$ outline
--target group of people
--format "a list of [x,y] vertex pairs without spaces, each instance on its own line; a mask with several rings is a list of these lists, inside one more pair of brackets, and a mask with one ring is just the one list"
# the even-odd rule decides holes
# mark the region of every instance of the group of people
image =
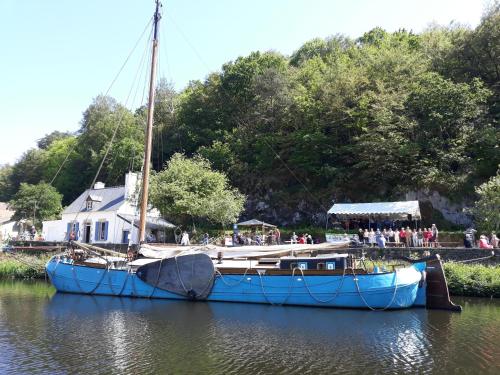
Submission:
[[397,246],[401,245],[408,247],[434,247],[438,245],[438,239],[439,231],[434,223],[430,228],[426,228],[412,229],[408,227],[396,229],[390,228],[388,229],[384,228],[381,232],[378,228],[375,232],[373,228],[369,229],[359,229],[358,236],[360,242],[372,246],[378,245],[380,247],[384,248],[388,242]]
[[292,244],[314,244],[314,241],[312,235],[307,233],[298,235],[294,232],[293,233],[290,240],[291,245]]
[[[489,237],[483,234],[479,236],[478,247],[482,249],[489,249],[498,248],[500,243],[499,242],[499,238],[497,237],[495,232],[491,232],[491,234]],[[467,248],[471,248],[476,245],[475,240],[475,235],[477,231],[475,229],[469,228],[464,233],[464,246]]]
[[277,245],[281,244],[281,231],[277,228],[273,228],[269,232],[261,234],[257,231],[248,233],[240,232],[233,234],[233,243],[237,245],[258,245],[258,246],[266,244],[269,245]]

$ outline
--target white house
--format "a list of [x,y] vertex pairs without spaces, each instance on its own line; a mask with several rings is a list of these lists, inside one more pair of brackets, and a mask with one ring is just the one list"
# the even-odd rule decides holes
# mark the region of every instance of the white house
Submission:
[[8,204],[0,201],[0,241],[6,239],[10,237],[12,238],[17,237],[19,233],[20,227],[19,223],[11,219],[15,212],[9,208]]
[[[137,173],[129,172],[125,177],[125,186],[107,187],[101,182],[97,182],[92,189],[88,189],[62,211],[62,220],[43,221],[43,238],[48,241],[65,241],[71,236],[81,242],[100,244],[107,243],[116,244],[132,242],[137,244],[138,228],[138,209],[135,198],[135,193],[139,184]],[[156,242],[163,242],[166,228],[172,228],[176,226],[161,218],[158,210],[153,208],[148,211],[146,227],[147,239]]]

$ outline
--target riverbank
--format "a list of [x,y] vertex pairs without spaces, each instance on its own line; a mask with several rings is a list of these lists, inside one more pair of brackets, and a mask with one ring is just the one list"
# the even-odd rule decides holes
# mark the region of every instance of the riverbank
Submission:
[[448,262],[444,264],[445,273],[448,283],[450,294],[457,296],[488,297],[500,298],[500,265],[491,266],[478,264],[472,264]]
[[[449,288],[450,294],[457,296],[488,297],[500,298],[500,265],[488,265],[447,262],[444,266]],[[0,254],[0,279],[41,279],[45,278],[44,266],[50,257],[49,255],[35,256],[20,254],[14,255]]]
[[41,279],[45,278],[45,272],[44,267],[50,256],[45,255],[41,256],[35,256],[20,254],[14,256],[0,253],[0,279]]

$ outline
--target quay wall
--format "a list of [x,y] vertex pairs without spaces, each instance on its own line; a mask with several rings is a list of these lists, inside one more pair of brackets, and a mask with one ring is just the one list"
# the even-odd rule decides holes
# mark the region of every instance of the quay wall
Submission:
[[487,263],[494,264],[500,264],[500,249],[494,249],[494,250],[474,248],[470,249],[466,248],[447,248],[443,247],[437,248],[412,248],[400,247],[396,248],[392,247],[388,248],[382,248],[374,247],[372,248],[356,248],[334,249],[335,252],[339,252],[352,254],[361,257],[364,251],[365,257],[372,259],[376,259],[385,258],[390,259],[402,256],[416,258],[424,257],[429,255],[439,254],[443,261],[461,261],[482,258],[492,255],[493,250],[495,256],[484,261]]

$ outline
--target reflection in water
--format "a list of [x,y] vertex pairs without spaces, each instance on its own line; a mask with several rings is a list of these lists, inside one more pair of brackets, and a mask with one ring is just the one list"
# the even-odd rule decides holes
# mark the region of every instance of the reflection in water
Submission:
[[53,290],[43,284],[11,283],[0,284],[0,373],[160,373],[247,374],[270,373],[351,373],[494,373],[498,372],[500,317],[500,303],[494,300],[465,300],[464,314],[418,309],[384,312],[222,303],[202,303],[62,294],[53,294]]

